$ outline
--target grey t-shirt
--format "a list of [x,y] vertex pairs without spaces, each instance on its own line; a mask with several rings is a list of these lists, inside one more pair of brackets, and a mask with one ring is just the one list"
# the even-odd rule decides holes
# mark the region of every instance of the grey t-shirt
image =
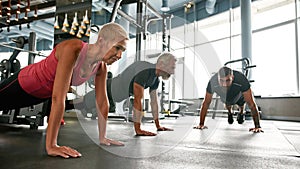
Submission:
[[133,84],[134,82],[140,85],[145,89],[150,87],[150,91],[153,90],[157,89],[159,85],[159,79],[156,75],[156,65],[145,61],[137,61],[132,64],[126,68],[123,72],[114,78],[112,79],[111,88],[112,96],[114,101],[116,102],[120,102],[125,99],[134,94],[133,91]]
[[239,100],[239,99],[243,97],[242,93],[246,91],[250,88],[250,84],[247,78],[240,72],[233,70],[234,79],[233,80],[232,84],[228,90],[229,91],[225,91],[221,89],[223,88],[219,85],[218,79],[218,75],[217,73],[211,77],[211,78],[207,86],[206,91],[211,94],[216,93],[220,96],[221,99],[224,103],[232,105],[237,103]]

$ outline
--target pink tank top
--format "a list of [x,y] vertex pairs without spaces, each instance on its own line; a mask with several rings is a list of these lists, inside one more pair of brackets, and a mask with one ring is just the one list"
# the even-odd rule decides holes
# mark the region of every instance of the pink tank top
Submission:
[[73,71],[72,80],[71,84],[74,86],[77,86],[82,84],[91,78],[91,76],[95,75],[96,74],[98,69],[101,64],[100,60],[92,69],[93,69],[91,73],[86,77],[81,77],[80,74],[81,67],[83,63],[87,56],[86,54],[87,54],[88,49],[88,45],[89,44],[85,43],[82,48],[78,58],[79,58],[78,61],[77,61]]
[[[32,95],[38,98],[50,98],[52,95],[53,87],[58,61],[55,56],[56,48],[54,48],[50,55],[46,58],[36,63],[27,66],[22,69],[19,74],[18,78],[20,85],[27,93]],[[86,55],[88,44],[83,42],[83,47],[79,55],[78,60],[73,70],[71,85],[76,86],[83,84],[86,81],[92,76],[95,75],[101,63],[100,60],[97,64],[94,69],[89,75],[84,78],[80,77],[79,73],[83,62],[87,55]]]

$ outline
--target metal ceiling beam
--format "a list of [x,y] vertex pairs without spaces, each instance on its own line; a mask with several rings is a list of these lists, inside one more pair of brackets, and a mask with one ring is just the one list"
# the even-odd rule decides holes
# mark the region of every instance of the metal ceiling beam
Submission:
[[18,20],[20,21],[11,20],[10,23],[3,24],[3,23],[4,22],[0,23],[0,28],[11,26],[13,26],[23,24],[29,23],[35,21],[45,19],[52,18],[56,15],[55,14],[54,12],[50,13],[40,15],[37,17],[31,16],[33,17],[28,17],[28,19],[24,19],[24,18]]
[[[38,11],[39,10],[49,8],[54,7],[56,6],[56,2],[54,1],[50,1],[46,3],[43,3],[35,5],[30,6],[30,11],[34,11],[36,6],[37,6]],[[20,12],[23,13],[25,13],[27,7],[22,7],[24,8],[20,8]],[[11,12],[13,14],[15,14],[17,10],[18,9],[12,9]],[[6,16],[6,14],[3,14],[3,16]]]
[[147,0],[142,0],[142,2],[146,5],[148,10],[152,12],[153,14],[159,18],[163,18],[162,14],[158,12],[155,8],[151,6]]
[[[37,17],[30,17],[26,20],[23,18],[19,18],[19,21],[11,20],[10,19],[10,23],[8,23],[6,22],[7,18],[7,11],[5,10],[2,11],[2,16],[0,22],[0,28],[4,27],[17,25],[31,22],[35,20],[38,20],[47,18],[54,17],[54,15],[48,13],[46,14],[42,14]],[[34,11],[35,9],[36,6],[38,10],[46,9],[48,8],[55,7],[56,5],[56,1],[50,1],[48,2],[30,6],[30,11]],[[20,10],[21,13],[25,13],[27,7],[24,7],[20,8]],[[12,9],[11,12],[13,14],[15,14],[17,11],[17,9]]]
[[137,23],[136,19],[130,16],[121,10],[119,9],[118,8],[117,13],[120,15],[132,24],[136,26],[137,27],[142,28],[142,26]]
[[[46,34],[42,32],[37,29],[31,28],[30,29],[26,28],[22,28],[21,32],[17,27],[13,27],[10,31],[11,32],[16,33],[12,35],[9,35],[6,37],[11,38],[22,36],[28,37],[30,32],[34,32],[33,31],[37,33],[38,40],[39,39],[46,39],[52,41],[53,41],[54,37],[53,39],[53,34],[49,35],[51,34]],[[22,34],[19,33],[22,32]]]
[[93,7],[92,6],[92,5],[90,1],[84,1],[86,2],[81,2],[73,4],[66,5],[62,6],[57,6],[56,9],[56,14],[71,12],[78,11],[80,9],[84,9]]
[[137,0],[123,0],[121,4],[121,5],[135,3],[139,1]]

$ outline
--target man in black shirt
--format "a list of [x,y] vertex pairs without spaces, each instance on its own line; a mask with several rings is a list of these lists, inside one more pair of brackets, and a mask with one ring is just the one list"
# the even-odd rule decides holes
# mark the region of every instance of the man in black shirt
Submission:
[[201,106],[200,115],[200,124],[193,128],[199,129],[203,129],[208,128],[204,124],[206,114],[212,99],[213,93],[215,93],[220,96],[222,102],[225,103],[226,108],[228,111],[228,123],[231,124],[233,123],[232,110],[232,106],[236,104],[239,106],[240,113],[238,115],[238,120],[240,124],[244,122],[244,106],[246,102],[251,111],[255,127],[250,129],[249,131],[258,132],[262,132],[260,125],[260,121],[259,112],[252,93],[249,82],[245,76],[240,72],[236,71],[224,66],[213,76],[211,78],[207,86],[206,90],[206,94]]
[[173,129],[171,129],[160,126],[159,122],[158,113],[158,108],[157,93],[156,89],[158,88],[160,82],[158,77],[162,77],[162,79],[166,80],[174,73],[176,60],[172,54],[168,53],[163,53],[159,55],[156,65],[145,61],[138,61],[134,63],[128,67],[119,75],[112,79],[111,84],[107,84],[108,86],[111,85],[111,91],[107,91],[108,95],[112,94],[112,98],[114,102],[120,102],[126,99],[130,96],[134,96],[133,107],[133,114],[134,128],[137,136],[154,136],[157,134],[147,131],[141,129],[142,109],[142,99],[144,95],[144,89],[149,88],[150,99],[150,103],[153,117],[155,122],[156,127],[158,131],[168,131]]

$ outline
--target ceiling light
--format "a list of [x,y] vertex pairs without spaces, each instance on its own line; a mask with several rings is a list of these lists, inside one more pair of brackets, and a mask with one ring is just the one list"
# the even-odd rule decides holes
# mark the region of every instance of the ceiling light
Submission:
[[63,26],[68,27],[69,27],[68,21],[68,17],[66,12],[64,21]]
[[170,9],[168,4],[168,0],[162,0],[162,2],[161,11],[166,12],[168,12]]
[[59,29],[60,27],[58,21],[58,16],[56,16],[55,23],[54,22],[54,27],[55,29]]
[[16,13],[18,14],[22,13],[20,11],[20,6],[18,6]]
[[78,38],[82,38],[82,36],[80,32],[81,31],[78,31],[76,37]]
[[71,29],[75,31],[77,30],[77,28],[75,24],[73,22],[71,28]]
[[21,5],[21,0],[18,0],[17,7],[20,7]]
[[84,34],[84,32],[82,28],[83,27],[79,27],[78,33],[79,31],[80,34]]
[[64,32],[68,32],[67,27],[64,25],[63,24],[62,31]]
[[35,17],[39,16],[37,14],[37,6],[35,6],[34,14],[34,18]]
[[9,23],[10,23],[10,16],[7,16],[7,18],[6,22]]
[[88,10],[86,10],[85,17],[84,15],[83,21],[85,24],[89,24],[88,14]]
[[16,13],[15,17],[15,21],[18,21],[19,20],[18,15],[18,13]]
[[90,31],[91,31],[90,29],[90,25],[88,25],[87,28],[85,35],[86,36],[90,37],[88,36],[90,36]]
[[29,12],[30,10],[30,0],[27,0],[27,6],[26,11]]
[[27,20],[28,18],[28,14],[26,10],[25,13],[24,19]]
[[72,35],[75,35],[75,33],[74,29],[71,29],[69,33]]
[[11,8],[11,0],[8,0],[8,5],[6,9],[10,12]]
[[86,29],[86,26],[83,20],[81,23],[81,26],[79,26],[83,29]]
[[2,0],[0,3],[0,17],[2,17]]
[[73,19],[73,23],[76,27],[77,26],[79,25],[77,16],[77,12],[75,12],[75,15]]
[[186,13],[190,12],[191,9],[194,5],[195,4],[191,1],[185,4],[184,5],[185,8],[184,9]]
[[11,12],[10,14],[11,10],[11,0],[8,0],[8,5],[6,9],[7,9],[7,15],[8,17],[11,16]]

